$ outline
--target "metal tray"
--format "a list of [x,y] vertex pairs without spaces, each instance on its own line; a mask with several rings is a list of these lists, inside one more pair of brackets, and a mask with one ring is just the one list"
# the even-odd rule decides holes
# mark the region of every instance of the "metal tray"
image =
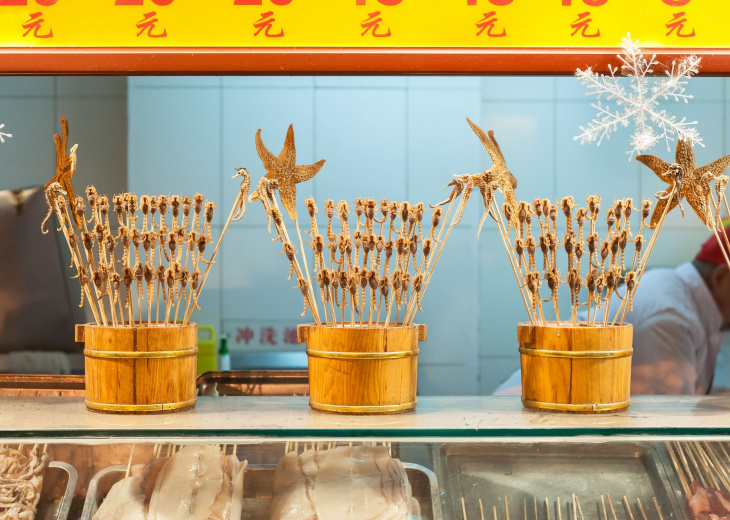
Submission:
[[690,510],[687,498],[685,494],[678,476],[676,470],[673,465],[665,442],[657,442],[656,447],[657,451],[659,454],[675,497],[686,520],[694,520]]
[[[269,509],[271,504],[275,466],[262,466],[248,465],[244,479],[243,518],[265,519],[269,517]],[[403,463],[412,488],[414,503],[414,511],[413,520],[442,520],[438,483],[435,474],[430,470],[419,465]],[[111,487],[122,478],[126,470],[126,465],[116,465],[102,470],[94,476],[89,485],[83,510],[81,520],[90,520],[98,508]]]
[[85,385],[84,376],[64,375],[34,375],[2,374],[0,377],[0,397],[17,397],[21,396],[42,397],[81,396],[85,396]]
[[35,517],[36,520],[67,520],[74,496],[78,479],[76,469],[72,466],[64,462],[51,461],[48,465],[44,474],[43,486],[40,500],[38,506],[38,512]]
[[[435,444],[433,448],[434,467],[444,489],[443,504],[451,519],[463,520],[462,496],[468,519],[481,519],[478,499],[482,500],[485,518],[493,520],[495,506],[498,520],[506,520],[505,496],[509,507],[511,518],[519,520],[529,520],[548,520],[545,498],[549,501],[549,519],[557,520],[557,498],[560,497],[563,519],[573,520],[572,495],[577,495],[585,520],[604,519],[600,495],[610,495],[618,520],[641,520],[642,516],[637,504],[639,498],[649,520],[660,520],[652,500],[656,496],[664,520],[689,520],[684,507],[677,499],[660,454],[653,443],[618,442],[602,443],[525,443],[453,443]],[[631,519],[622,501],[624,496],[629,500],[633,515]],[[537,516],[534,510],[537,498]]]
[[[442,520],[438,482],[434,473],[425,467],[415,464],[403,463],[407,475],[412,488],[413,504],[413,520]],[[269,509],[271,505],[275,466],[247,467],[247,473],[244,479],[244,499],[243,506],[244,518],[269,518]]]
[[226,396],[305,396],[309,395],[309,387],[308,372],[300,370],[255,370],[253,371],[212,371],[201,374],[197,379],[198,395],[205,396],[215,395]]

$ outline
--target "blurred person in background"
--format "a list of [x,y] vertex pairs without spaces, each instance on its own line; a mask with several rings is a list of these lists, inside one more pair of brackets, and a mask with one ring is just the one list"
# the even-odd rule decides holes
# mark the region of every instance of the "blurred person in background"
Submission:
[[40,226],[48,210],[42,186],[28,189],[0,191],[0,308],[0,373],[67,374],[72,371],[72,365],[78,364],[78,372],[82,366],[81,347],[74,342],[73,323],[87,321],[77,303],[71,303],[79,296],[69,290],[70,276],[66,270],[71,260],[61,256],[55,219],[51,217],[46,224],[47,235],[42,234]]
[[[717,360],[725,331],[730,329],[730,271],[725,260],[726,246],[720,246],[714,234],[701,247],[694,259],[675,268],[654,268],[645,272],[633,300],[633,310],[628,312],[625,322],[633,325],[633,348],[631,386],[631,394],[709,394],[712,388]],[[521,389],[519,370],[497,389],[495,395],[521,395]],[[622,302],[615,293],[610,308],[617,309]],[[730,231],[729,227],[725,229],[726,236]]]

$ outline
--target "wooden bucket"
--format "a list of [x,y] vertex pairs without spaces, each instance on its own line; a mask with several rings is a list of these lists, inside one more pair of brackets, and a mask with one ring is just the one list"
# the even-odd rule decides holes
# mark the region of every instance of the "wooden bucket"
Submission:
[[157,327],[107,327],[88,324],[76,326],[76,342],[84,342],[86,398],[86,407],[93,411],[112,413],[137,414],[167,413],[187,410],[195,407],[197,390],[196,384],[197,324]]
[[310,324],[299,326],[297,330],[299,342],[306,342],[309,372],[310,406],[316,410],[347,414],[393,414],[415,409],[416,403],[418,342],[426,340],[426,325],[354,327],[320,326]]
[[574,326],[569,322],[550,322],[540,327],[525,322],[518,325],[519,350],[521,359],[522,401],[526,408],[542,411],[570,413],[604,413],[626,410],[630,403],[630,390],[632,346],[632,328],[631,324],[601,327]]

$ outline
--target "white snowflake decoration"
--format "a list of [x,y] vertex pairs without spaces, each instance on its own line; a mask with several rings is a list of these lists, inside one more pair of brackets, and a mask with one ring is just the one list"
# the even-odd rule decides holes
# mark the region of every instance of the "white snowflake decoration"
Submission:
[[[586,95],[596,95],[597,102],[590,105],[598,111],[595,118],[585,127],[580,126],[581,134],[575,140],[580,139],[581,144],[595,142],[599,145],[604,138],[609,139],[611,133],[622,127],[628,127],[630,123],[634,123],[634,132],[630,139],[632,150],[627,151],[630,161],[634,154],[645,152],[663,139],[670,151],[670,142],[676,139],[689,140],[694,145],[704,145],[696,127],[697,121],[688,121],[684,118],[679,119],[659,106],[661,99],[688,102],[693,96],[684,93],[688,80],[699,71],[700,58],[696,56],[685,57],[680,62],[672,61],[671,66],[666,68],[665,77],[650,78],[655,66],[661,66],[654,55],[647,61],[636,42],[629,35],[621,40],[623,53],[616,55],[622,63],[618,77],[619,67],[609,67],[610,75],[597,74],[589,67],[585,71],[577,70],[575,75],[589,91]],[[603,97],[606,101],[615,99],[617,107],[614,111],[610,105],[600,102]],[[626,76],[631,88],[626,88],[622,76]]]
[[[12,134],[6,133],[0,131],[0,143],[5,143],[5,138],[12,138]],[[0,130],[2,130],[3,129],[5,125],[4,124],[0,124]]]

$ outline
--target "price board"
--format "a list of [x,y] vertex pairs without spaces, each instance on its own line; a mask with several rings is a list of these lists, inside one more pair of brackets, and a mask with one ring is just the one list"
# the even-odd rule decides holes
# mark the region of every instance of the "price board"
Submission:
[[[730,2],[705,0],[209,0],[0,0],[0,71],[144,71],[184,70],[203,72],[399,72],[568,72],[590,63],[603,67],[628,32],[643,45],[672,55],[692,52],[708,56],[703,71],[725,72],[730,40],[722,22],[730,17]],[[24,66],[17,61],[22,55],[28,59]]]

